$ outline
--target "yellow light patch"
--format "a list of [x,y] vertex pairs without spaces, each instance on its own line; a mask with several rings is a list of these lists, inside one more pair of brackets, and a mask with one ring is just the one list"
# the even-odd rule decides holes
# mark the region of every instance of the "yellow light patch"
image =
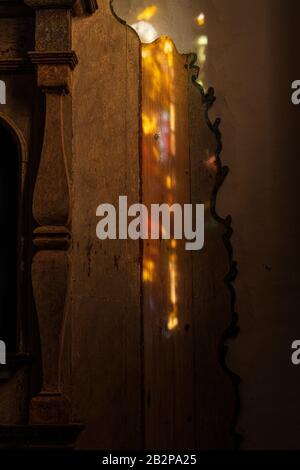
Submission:
[[196,18],[196,22],[198,25],[199,26],[203,26],[205,23],[205,17],[204,13],[200,13]]
[[169,331],[176,329],[176,326],[177,328],[179,322],[177,317],[176,314],[172,313],[172,315],[171,313],[168,319],[168,322],[167,327]]
[[172,179],[170,175],[169,174],[166,178],[166,188],[170,190],[172,187]]
[[159,8],[155,5],[151,5],[143,10],[137,17],[137,20],[140,21],[147,21],[153,17],[156,13],[158,9]]
[[173,132],[175,132],[176,128],[175,129],[176,121],[175,106],[172,102],[170,105],[170,130]]
[[151,260],[146,260],[144,264],[143,275],[143,281],[146,282],[153,282],[154,273],[155,269],[155,265],[153,261]]
[[167,54],[172,53],[173,51],[173,46],[171,41],[167,39],[166,41],[165,39],[164,48],[164,53]]
[[157,121],[156,117],[150,117],[143,113],[142,118],[143,126],[143,130],[145,135],[148,135],[155,132],[157,128]]

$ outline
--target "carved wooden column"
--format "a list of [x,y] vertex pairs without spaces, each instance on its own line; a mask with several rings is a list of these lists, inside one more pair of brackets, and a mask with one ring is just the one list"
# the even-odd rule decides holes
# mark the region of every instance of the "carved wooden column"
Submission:
[[65,145],[64,127],[66,120],[65,103],[66,97],[71,91],[71,74],[77,63],[76,55],[71,48],[72,7],[80,8],[81,2],[70,0],[28,0],[24,2],[36,10],[36,50],[29,53],[30,59],[37,67],[38,87],[45,93],[46,103],[46,111],[44,139],[39,169],[34,192],[33,215],[38,225],[33,234],[34,245],[37,249],[32,265],[32,281],[39,326],[42,360],[43,382],[41,392],[30,401],[30,424],[66,424],[70,422],[70,405],[68,397],[64,395],[62,384],[61,369],[64,324],[67,306],[69,274],[70,219],[69,210],[69,173]]
[[64,149],[63,122],[63,95],[64,87],[53,89],[45,91],[47,104],[46,109],[46,121],[43,148],[34,194],[33,211],[34,217],[39,226],[34,232],[34,244],[38,250],[33,260],[32,269],[32,282],[39,324],[43,370],[43,385],[41,393],[32,399],[30,409],[30,421],[36,423],[65,423],[69,422],[70,415],[68,399],[62,394],[60,383],[60,372],[61,346],[68,285],[68,279],[69,217],[69,197],[68,174]]

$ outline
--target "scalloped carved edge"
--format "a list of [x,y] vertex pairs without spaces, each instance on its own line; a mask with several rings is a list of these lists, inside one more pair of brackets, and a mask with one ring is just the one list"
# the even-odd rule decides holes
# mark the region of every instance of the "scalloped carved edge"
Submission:
[[120,17],[116,12],[114,8],[114,0],[109,0],[109,8],[112,15],[119,23],[125,26],[131,31],[133,32],[138,39],[140,44],[143,44],[138,34],[134,28],[129,24],[128,25],[127,21]]
[[109,0],[109,7],[112,14],[121,24],[126,25],[130,27],[126,21],[120,17],[119,17],[114,8],[114,0]]
[[196,64],[197,58],[197,54],[187,54],[187,66],[192,72],[192,79],[193,83],[200,92],[205,109],[205,118],[207,125],[216,138],[217,145],[215,153],[216,157],[217,171],[215,184],[211,196],[211,214],[215,221],[224,226],[225,231],[222,237],[226,249],[228,254],[229,264],[229,270],[224,278],[224,282],[229,291],[232,317],[230,324],[223,334],[220,340],[219,351],[219,360],[223,369],[232,381],[235,395],[235,408],[231,423],[231,432],[233,436],[235,447],[239,449],[243,436],[237,432],[236,427],[240,411],[240,400],[239,385],[241,381],[240,376],[230,370],[227,364],[226,359],[228,348],[226,343],[228,339],[236,338],[239,332],[238,319],[238,315],[235,310],[236,298],[236,292],[233,284],[238,274],[237,262],[233,259],[233,249],[231,239],[233,233],[232,224],[232,219],[230,215],[224,218],[219,215],[216,210],[217,195],[229,172],[228,166],[223,166],[220,156],[223,147],[222,142],[222,135],[220,129],[221,118],[218,118],[212,123],[209,116],[209,112],[216,99],[213,87],[208,88],[207,93],[197,81],[200,69]]

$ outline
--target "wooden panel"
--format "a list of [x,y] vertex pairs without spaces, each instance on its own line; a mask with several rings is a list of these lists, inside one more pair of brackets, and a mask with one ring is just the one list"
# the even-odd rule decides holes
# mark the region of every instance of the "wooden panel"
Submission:
[[79,444],[79,448],[121,449],[140,448],[142,444],[141,413],[141,357],[140,258],[139,243],[131,240],[107,240],[102,242],[96,238],[96,209],[100,203],[113,203],[117,208],[119,195],[128,195],[128,205],[138,202],[140,197],[139,148],[140,45],[137,35],[129,28],[117,21],[110,12],[108,0],[101,0],[97,13],[88,18],[74,19],[73,47],[79,57],[79,64],[74,73],[73,110],[74,151],[72,169],[72,185],[73,253],[72,257],[73,349],[73,417],[86,425]]
[[[192,283],[191,256],[185,249],[185,240],[149,240],[144,246],[143,294],[145,377],[145,425],[146,447],[153,449],[180,449],[194,447],[193,418],[194,403],[192,325],[192,311],[191,307]],[[143,201],[150,212],[150,205],[165,203],[169,204],[178,203],[182,205],[190,202],[190,175],[188,129],[188,76],[185,57],[178,54],[172,41],[164,36],[151,45],[143,45],[142,55],[143,73],[143,98],[142,102],[143,128]]]
[[163,37],[152,44],[143,46],[143,201],[148,206],[154,202],[205,204],[205,245],[201,251],[186,252],[182,241],[148,241],[144,247],[143,310],[144,319],[145,421],[146,447],[170,449],[189,448],[207,449],[216,448],[229,448],[233,446],[232,422],[235,410],[235,395],[231,378],[225,373],[223,337],[232,320],[233,298],[226,284],[232,265],[224,240],[230,233],[230,228],[226,221],[218,217],[215,211],[216,193],[225,173],[219,158],[220,144],[217,139],[218,129],[213,130],[207,112],[213,100],[212,95],[205,96],[203,90],[193,82],[197,69],[192,66],[193,56],[179,55],[169,38]]

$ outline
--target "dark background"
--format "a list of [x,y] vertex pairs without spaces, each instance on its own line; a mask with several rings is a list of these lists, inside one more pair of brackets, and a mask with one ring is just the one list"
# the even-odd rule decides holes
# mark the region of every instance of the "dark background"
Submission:
[[[197,51],[197,36],[204,34],[208,39],[201,76],[204,86],[215,86],[217,100],[213,113],[221,117],[224,149],[222,155],[223,164],[230,166],[230,174],[219,194],[218,209],[224,215],[230,213],[233,217],[234,234],[233,238],[234,254],[239,266],[239,275],[235,284],[237,296],[237,309],[241,331],[238,337],[230,346],[228,364],[241,378],[241,406],[238,429],[244,436],[242,449],[300,449],[300,368],[291,364],[291,343],[300,337],[300,253],[299,246],[300,224],[299,220],[300,134],[300,108],[291,104],[291,82],[300,78],[299,42],[300,0],[161,0],[157,1],[127,0],[114,0],[115,11],[131,25],[144,7],[154,4],[158,6],[158,11],[150,21],[160,34],[166,34],[173,38],[180,52]],[[202,29],[195,24],[195,17],[201,12],[205,13],[206,22]]]

